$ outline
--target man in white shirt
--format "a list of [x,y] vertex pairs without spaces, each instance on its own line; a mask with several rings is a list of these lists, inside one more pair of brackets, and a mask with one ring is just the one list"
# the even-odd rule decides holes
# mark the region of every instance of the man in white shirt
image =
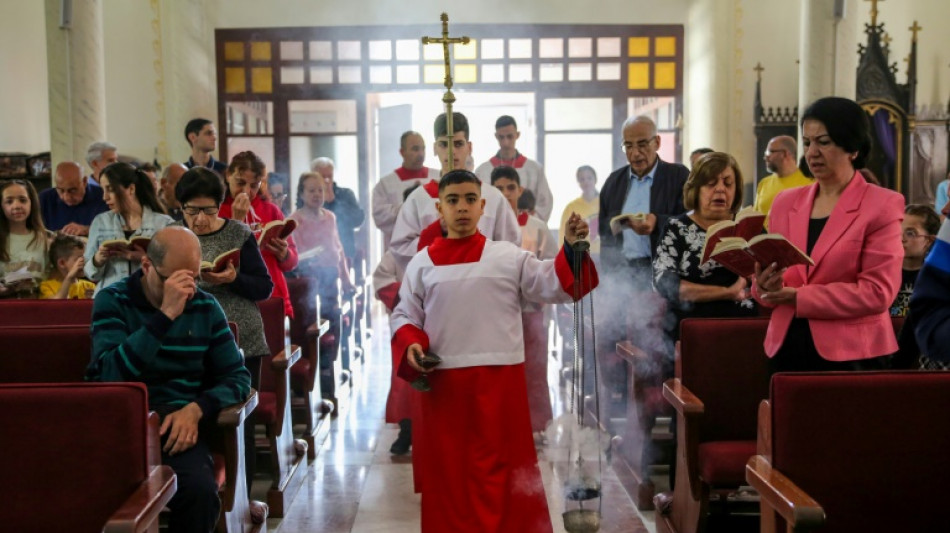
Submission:
[[403,192],[416,185],[421,185],[431,180],[438,180],[440,176],[438,169],[432,169],[424,166],[425,154],[425,143],[421,134],[410,130],[401,135],[400,154],[404,160],[402,166],[382,178],[374,187],[372,193],[372,215],[375,225],[383,234],[384,251],[389,249],[394,225],[400,208],[403,203]]

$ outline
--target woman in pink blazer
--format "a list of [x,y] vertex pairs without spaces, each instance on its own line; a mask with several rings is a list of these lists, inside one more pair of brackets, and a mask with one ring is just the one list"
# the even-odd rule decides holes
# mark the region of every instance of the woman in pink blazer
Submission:
[[860,370],[884,368],[887,357],[898,349],[888,309],[899,289],[902,263],[901,226],[905,199],[896,192],[868,184],[856,170],[865,166],[871,145],[868,119],[860,106],[847,98],[821,98],[809,106],[802,117],[802,137],[807,163],[816,180],[814,184],[782,192],[776,198],[770,212],[770,231],[781,234],[812,257],[815,266],[798,265],[780,270],[773,265],[757,265],[752,295],[764,306],[774,307],[765,342],[772,372],[789,371]]

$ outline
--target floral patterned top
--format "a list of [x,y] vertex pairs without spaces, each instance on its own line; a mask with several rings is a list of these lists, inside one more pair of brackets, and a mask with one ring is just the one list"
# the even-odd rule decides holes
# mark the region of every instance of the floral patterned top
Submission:
[[680,281],[684,280],[697,284],[728,287],[737,281],[739,276],[712,260],[700,264],[701,256],[707,233],[685,213],[678,216],[669,218],[658,244],[653,264],[655,288],[669,303],[675,319],[669,324],[668,332],[674,340],[679,338],[679,321],[688,317],[728,317],[753,316],[757,314],[757,306],[751,297],[738,302],[727,300],[703,302],[688,302],[679,300]]

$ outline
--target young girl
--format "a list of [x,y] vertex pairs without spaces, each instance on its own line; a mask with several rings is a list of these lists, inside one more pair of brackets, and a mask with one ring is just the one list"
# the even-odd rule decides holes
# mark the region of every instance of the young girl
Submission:
[[96,216],[91,225],[85,253],[84,272],[91,281],[97,282],[96,293],[109,285],[126,277],[140,268],[145,251],[135,250],[116,251],[101,244],[106,241],[116,239],[128,239],[135,236],[150,237],[160,229],[172,223],[173,219],[165,214],[156,196],[155,190],[148,176],[128,163],[117,162],[109,165],[102,172],[99,179],[103,192],[103,198],[110,210]]
[[298,209],[288,217],[298,222],[297,236],[299,259],[298,270],[305,275],[312,276],[321,281],[320,285],[336,285],[336,280],[340,279],[345,292],[353,289],[337,228],[335,215],[323,207],[326,183],[320,174],[313,172],[301,174],[298,183],[297,202]]
[[933,245],[940,227],[940,218],[930,205],[912,204],[905,207],[905,216],[902,222],[902,243],[904,251],[904,256],[902,268],[902,283],[896,298],[890,309],[891,316],[906,316],[908,309],[910,298],[913,292],[917,276],[930,249]]
[[15,179],[0,183],[0,196],[2,200],[3,217],[0,217],[0,277],[5,277],[16,271],[24,271],[30,274],[31,278],[8,284],[0,283],[0,297],[29,296],[35,294],[39,283],[46,277],[47,267],[48,234],[43,223],[39,209],[38,195],[32,184],[23,180]]

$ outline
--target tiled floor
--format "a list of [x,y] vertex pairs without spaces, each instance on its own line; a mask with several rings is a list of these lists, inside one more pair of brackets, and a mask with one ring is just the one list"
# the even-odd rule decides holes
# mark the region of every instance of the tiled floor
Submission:
[[[269,530],[284,533],[309,532],[332,533],[399,533],[420,531],[420,497],[412,491],[412,469],[409,457],[394,457],[387,452],[399,429],[383,421],[390,369],[387,330],[378,327],[386,321],[377,319],[374,323],[377,327],[349,409],[332,422],[329,436],[320,450],[316,461],[308,467],[307,478],[283,520],[268,519]],[[603,479],[604,499],[601,531],[607,533],[639,533],[655,531],[652,513],[638,513],[611,470],[607,470]],[[564,532],[560,514],[563,508],[560,485],[550,463],[542,459],[541,466],[555,532]],[[266,489],[267,479],[258,477],[252,492],[258,499]],[[555,369],[560,364],[552,359],[550,381],[553,394],[557,388]],[[555,410],[561,409],[560,402],[555,402]]]

